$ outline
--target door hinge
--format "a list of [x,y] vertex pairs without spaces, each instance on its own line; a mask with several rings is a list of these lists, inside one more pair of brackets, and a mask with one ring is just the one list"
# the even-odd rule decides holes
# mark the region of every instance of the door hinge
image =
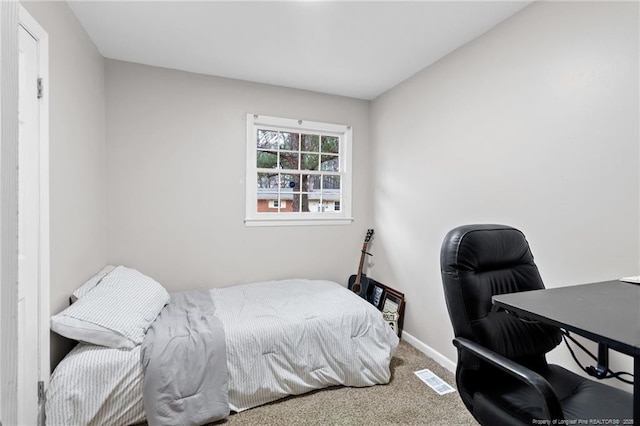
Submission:
[[44,382],[42,381],[38,381],[38,401],[39,403],[43,401],[45,397],[44,384]]
[[37,81],[37,98],[40,99],[43,97],[43,80],[42,78],[38,78]]

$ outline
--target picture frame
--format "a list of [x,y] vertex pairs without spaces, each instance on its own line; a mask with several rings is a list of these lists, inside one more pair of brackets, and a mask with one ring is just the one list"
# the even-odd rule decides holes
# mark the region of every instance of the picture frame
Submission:
[[383,299],[384,301],[384,293],[385,289],[383,285],[373,280],[370,284],[370,289],[371,287],[370,293],[367,298],[370,303],[379,310],[381,310]]
[[404,294],[401,293],[391,288],[387,287],[384,292],[380,309],[382,312],[384,319],[400,338],[402,332],[404,308]]
[[399,337],[401,336],[405,305],[405,297],[403,293],[373,279],[368,278],[368,288],[366,300],[383,313],[383,316]]

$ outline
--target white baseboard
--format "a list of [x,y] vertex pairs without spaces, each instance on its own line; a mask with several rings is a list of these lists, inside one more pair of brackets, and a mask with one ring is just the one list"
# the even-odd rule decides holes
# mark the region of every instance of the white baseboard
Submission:
[[426,344],[410,334],[405,331],[402,331],[402,340],[404,340],[409,344],[417,349],[429,357],[448,370],[455,374],[456,366],[457,364]]

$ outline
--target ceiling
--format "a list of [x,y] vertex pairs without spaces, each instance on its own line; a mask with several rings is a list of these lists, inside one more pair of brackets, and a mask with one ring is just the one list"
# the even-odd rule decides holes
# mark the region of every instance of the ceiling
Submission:
[[261,1],[69,1],[71,8],[103,56],[108,58],[192,72],[371,100],[461,46],[472,40],[532,2],[530,1],[291,1],[283,2]]

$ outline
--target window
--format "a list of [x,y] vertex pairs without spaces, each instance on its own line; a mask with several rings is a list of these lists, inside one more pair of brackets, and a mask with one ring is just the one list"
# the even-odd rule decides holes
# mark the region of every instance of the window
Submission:
[[[269,200],[269,209],[275,209],[282,208],[282,209],[286,208],[286,201],[279,200],[275,199],[271,200]],[[259,212],[260,210],[260,205],[258,208]]]
[[247,133],[246,224],[251,226],[278,225],[308,225],[351,224],[351,126],[340,125],[255,115],[249,114],[247,118]]

